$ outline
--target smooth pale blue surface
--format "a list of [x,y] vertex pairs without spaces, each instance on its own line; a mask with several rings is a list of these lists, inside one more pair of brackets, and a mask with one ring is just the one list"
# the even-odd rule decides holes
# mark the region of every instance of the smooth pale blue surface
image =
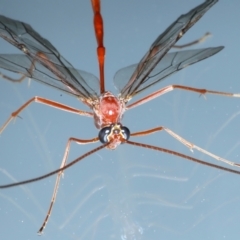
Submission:
[[[240,217],[240,176],[219,171],[162,153],[125,145],[114,151],[103,150],[89,157],[65,172],[51,217],[41,239],[94,239],[147,240],[162,239],[238,239],[240,235],[239,221]],[[163,125],[171,129],[188,140],[218,155],[236,162],[240,162],[239,138],[240,134],[240,99],[206,95],[206,100],[197,94],[178,91],[174,91],[126,113],[123,122],[133,132]],[[0,183],[5,184],[38,176],[59,168],[67,141],[70,136],[86,139],[95,137],[98,133],[93,124],[93,120],[67,113],[37,104],[32,104],[0,135]],[[107,49],[106,64],[106,89],[115,91],[112,79],[118,69],[138,62],[158,35],[177,18],[202,2],[198,0],[166,1],[168,0],[130,1],[103,1],[102,6],[105,28],[105,45]],[[25,1],[1,0],[0,14],[29,23],[37,31],[51,42],[75,67],[92,73],[98,76],[98,68],[96,58],[96,44],[92,24],[92,12],[90,1]],[[151,92],[169,84],[180,84],[221,91],[240,93],[239,42],[240,2],[236,0],[229,1],[221,0],[182,38],[181,43],[189,42],[201,36],[209,30],[214,36],[195,48],[225,45],[226,48],[218,54],[202,62],[181,71],[153,88]],[[0,239],[39,239],[36,233],[42,223],[48,208],[55,180],[55,176],[42,181],[0,191]],[[32,81],[29,87],[27,80],[20,85],[11,83],[0,79],[0,124],[4,123],[11,113],[29,99],[36,95],[55,100],[82,109],[86,109],[77,99]],[[208,161],[217,162],[195,151],[191,153],[187,148],[164,133],[159,133],[151,136],[140,138],[136,140],[178,151]],[[69,160],[72,160],[98,145],[81,146],[72,144]],[[17,53],[17,50],[1,39],[0,46],[0,53]]]

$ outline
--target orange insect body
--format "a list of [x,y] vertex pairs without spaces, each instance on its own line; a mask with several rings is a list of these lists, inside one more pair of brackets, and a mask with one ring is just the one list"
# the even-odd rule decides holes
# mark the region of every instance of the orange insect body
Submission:
[[114,123],[119,123],[121,120],[126,107],[124,101],[123,101],[115,96],[111,93],[111,92],[107,91],[105,93],[100,96],[98,104],[95,105],[93,109],[94,113],[94,117],[95,125],[98,129],[104,128],[102,127],[108,126]]

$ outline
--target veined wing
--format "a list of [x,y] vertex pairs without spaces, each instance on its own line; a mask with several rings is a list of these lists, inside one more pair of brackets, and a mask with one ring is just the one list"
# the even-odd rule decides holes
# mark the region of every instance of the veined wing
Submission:
[[[158,64],[175,43],[182,37],[184,33],[200,19],[210,7],[211,7],[219,0],[208,0],[206,1],[190,11],[186,14],[182,15],[161,34],[154,42],[151,46],[149,50],[142,59],[137,66],[129,79],[124,87],[120,89],[120,95],[126,102],[130,100],[136,93],[148,87],[148,80],[153,78],[148,78],[149,75],[155,75],[151,73]],[[114,81],[116,86],[123,86],[118,77]]]
[[[79,91],[75,91],[75,88],[72,88],[70,84],[63,84],[62,79],[59,79],[54,73],[39,62],[35,62],[33,70],[30,69],[33,61],[28,55],[18,54],[0,54],[0,68],[2,68],[13,72],[22,74],[27,77],[48,85],[68,93],[77,97],[81,97],[83,93],[79,94]],[[81,87],[84,86],[84,89],[88,89],[86,96],[90,93],[92,97],[95,92],[92,89],[99,89],[99,81],[97,77],[90,73],[72,68],[68,68],[65,66],[59,66],[58,64],[58,69],[60,72],[67,71],[76,78],[80,76],[81,80]],[[91,85],[91,89],[90,88]]]
[[[43,38],[29,25],[25,23],[2,16],[0,16],[0,36],[7,41],[25,53],[26,55],[21,55],[13,54],[15,55],[2,54],[0,62],[1,62],[0,67],[4,68],[10,71],[21,73],[29,77],[37,80],[41,82],[82,98],[92,100],[96,99],[99,93],[99,80],[95,77],[91,77],[91,79],[85,78],[81,75],[83,72],[76,70],[67,60],[63,58],[53,45],[47,40]],[[85,75],[85,77],[94,75],[89,74]],[[33,70],[31,72],[31,66],[33,66]]]
[[[174,73],[192,64],[196,63],[209,57],[221,51],[224,47],[220,46],[220,47],[200,49],[193,50],[189,50],[177,52],[173,52],[166,54],[145,79],[141,83],[139,87],[133,92],[131,96],[133,96],[141,92],[147,88],[155,84]],[[137,69],[139,64],[134,64],[119,70],[114,77],[114,81],[118,83],[118,90],[122,89],[126,83],[126,79],[129,79]]]

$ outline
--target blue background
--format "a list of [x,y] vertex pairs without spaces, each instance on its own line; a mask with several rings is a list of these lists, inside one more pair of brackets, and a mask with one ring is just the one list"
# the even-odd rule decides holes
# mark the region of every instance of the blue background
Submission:
[[[89,157],[65,172],[49,222],[41,239],[118,239],[122,240],[169,239],[238,239],[240,235],[239,221],[240,217],[240,176],[203,166],[159,152],[131,146],[124,144],[114,151],[103,150]],[[126,113],[122,122],[134,132],[162,125],[171,129],[188,140],[218,155],[239,163],[240,107],[240,99],[206,95],[206,99],[196,94],[176,90]],[[92,119],[67,113],[34,103],[20,114],[22,119],[18,118],[0,135],[0,183],[5,184],[35,177],[56,169],[60,166],[65,147],[69,136],[86,139],[95,137],[98,133],[93,124]],[[198,0],[160,0],[136,0],[110,1],[102,0],[102,11],[105,26],[106,66],[106,89],[116,92],[113,83],[113,76],[118,69],[138,62],[158,35],[177,18],[202,2]],[[96,44],[92,24],[92,12],[90,1],[39,1],[25,1],[1,0],[0,14],[29,23],[38,32],[52,43],[75,67],[92,73],[98,77],[98,68],[96,58]],[[203,35],[208,30],[214,35],[204,43],[194,48],[225,45],[225,49],[218,54],[204,61],[183,70],[154,87],[151,92],[172,83],[229,92],[240,93],[240,49],[239,44],[240,2],[236,0],[229,1],[221,0],[184,36],[180,43],[186,43]],[[55,176],[34,183],[0,191],[0,239],[39,239],[36,233],[42,223],[49,205],[55,180]],[[77,99],[53,89],[32,81],[29,87],[28,79],[21,84],[13,84],[0,79],[0,124],[4,123],[10,114],[33,96],[42,96],[81,109],[87,109]],[[135,140],[164,147],[215,163],[216,161],[196,151],[192,153],[184,146],[163,132]],[[83,146],[72,144],[69,160],[72,160],[99,144]],[[17,53],[17,50],[1,39],[0,46],[0,53]]]

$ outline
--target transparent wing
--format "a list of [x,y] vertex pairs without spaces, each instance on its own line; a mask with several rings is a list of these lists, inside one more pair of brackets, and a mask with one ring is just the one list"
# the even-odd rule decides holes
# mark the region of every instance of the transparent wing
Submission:
[[[196,7],[186,14],[182,15],[161,34],[154,42],[151,46],[149,50],[142,59],[136,67],[130,78],[127,82],[125,86],[121,88],[118,86],[123,86],[120,78],[116,77],[114,80],[115,84],[120,90],[120,95],[126,102],[134,96],[138,92],[148,87],[148,81],[153,79],[148,75],[155,75],[152,72],[166,54],[175,43],[182,37],[184,33],[200,19],[210,7],[211,7],[219,0],[208,0]],[[150,82],[149,86],[153,85]]]
[[[83,95],[81,90],[81,94],[79,94],[79,90],[74,90],[77,88],[72,88],[70,84],[63,84],[62,78],[60,79],[51,71],[43,65],[38,62],[34,63],[34,69],[32,70],[30,69],[33,60],[27,55],[19,54],[0,54],[0,68],[2,68],[16,73],[20,73],[24,75],[29,78],[34,79],[48,85],[75,96],[79,97]],[[86,93],[86,98],[90,93],[91,97],[95,93],[94,90],[89,90],[91,85],[91,89],[99,89],[99,82],[98,78],[90,73],[72,68],[68,68],[65,66],[58,66],[58,70],[62,71],[67,71],[77,79],[79,75],[81,78],[81,89],[88,89]],[[68,79],[67,77],[63,79]]]
[[[67,60],[63,58],[52,44],[47,40],[41,37],[37,32],[33,30],[31,26],[25,23],[2,16],[0,16],[0,36],[7,41],[25,53],[27,55],[13,55],[1,54],[0,67],[4,68],[10,71],[21,73],[29,77],[37,80],[41,82],[59,89],[82,98],[95,100],[99,93],[99,80],[92,75],[75,69],[73,67]],[[31,70],[31,65],[34,68]]]
[[[221,47],[209,48],[193,50],[179,51],[181,52],[174,52],[166,54],[150,73],[141,83],[138,87],[132,94],[131,96],[135,95],[139,93],[149,87],[155,84],[174,73],[190,65],[200,61],[213,55],[217,53],[225,47]],[[138,67],[138,64],[134,64],[119,70],[116,74],[114,78],[115,83],[117,83],[117,88],[121,91],[124,87],[129,78],[131,77]]]

